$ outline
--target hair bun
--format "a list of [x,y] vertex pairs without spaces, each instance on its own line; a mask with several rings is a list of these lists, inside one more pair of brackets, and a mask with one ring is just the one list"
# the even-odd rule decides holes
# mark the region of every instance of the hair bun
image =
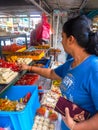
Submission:
[[89,36],[93,36],[95,33],[91,31],[89,32]]

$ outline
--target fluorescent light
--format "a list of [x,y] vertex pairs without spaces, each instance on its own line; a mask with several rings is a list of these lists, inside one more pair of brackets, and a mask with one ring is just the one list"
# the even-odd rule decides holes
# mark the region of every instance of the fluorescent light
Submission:
[[27,15],[17,15],[15,16],[22,17],[27,17]]
[[30,17],[42,17],[39,15],[30,15]]

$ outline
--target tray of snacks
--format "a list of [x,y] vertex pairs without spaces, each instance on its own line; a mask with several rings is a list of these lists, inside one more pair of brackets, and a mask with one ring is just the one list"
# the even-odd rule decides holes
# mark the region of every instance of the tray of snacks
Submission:
[[32,58],[17,58],[17,61],[15,61],[19,64],[30,64],[32,62]]
[[7,55],[6,58],[6,59],[8,62],[22,64],[22,63],[25,64],[30,64],[32,62],[32,58],[26,57],[21,57],[12,55],[11,57],[11,55]]
[[46,68],[50,67],[49,66],[51,61],[49,60],[51,59],[42,58],[41,60],[35,61],[36,62],[32,65],[34,66]]
[[6,59],[7,59],[12,56],[16,57],[17,56],[19,58],[32,58],[32,60],[40,60],[43,56],[44,58],[45,52],[42,50],[34,50],[31,52],[15,52],[8,55],[6,55]]
[[12,43],[14,44],[3,46],[2,48],[3,52],[1,53],[6,54],[11,54],[15,52],[24,52],[22,51],[26,50],[26,46],[22,45],[23,46],[20,46],[15,43]]
[[61,94],[55,92],[51,90],[47,91],[49,92],[44,93],[44,94],[41,101],[41,105],[45,106],[49,108],[53,108],[54,109],[56,104],[58,100],[61,95]]
[[56,48],[50,48],[49,53],[51,55],[57,55],[61,53],[61,50],[58,48],[54,49]]
[[5,61],[4,59],[0,59],[0,68],[10,68],[11,70],[19,72],[20,70],[20,68],[18,64],[10,62]]
[[15,72],[13,71],[9,68],[0,68],[0,84],[9,84],[14,78],[18,76],[18,72]]
[[35,82],[39,79],[39,75],[35,74],[28,73],[24,75],[16,82],[15,86],[16,85],[30,85],[35,84]]
[[34,124],[32,128],[32,130],[60,130],[61,119],[61,115],[52,109],[50,108],[44,107],[46,106],[42,106],[38,109],[37,110],[36,115],[34,120]]
[[34,46],[36,50],[37,49],[49,49],[50,47],[50,45],[37,45],[39,46]]
[[54,112],[54,109],[46,107],[47,106],[41,106],[37,111],[37,115],[46,117],[47,118],[52,122],[54,122],[58,120],[58,114],[55,110]]
[[49,119],[42,116],[37,116],[39,115],[35,116],[34,124],[32,128],[32,130],[55,130],[55,124],[50,121]]

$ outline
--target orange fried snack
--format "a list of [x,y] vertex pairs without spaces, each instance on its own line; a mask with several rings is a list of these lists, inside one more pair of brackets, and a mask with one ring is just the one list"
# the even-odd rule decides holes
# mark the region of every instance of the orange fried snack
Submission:
[[56,113],[52,113],[48,116],[51,121],[54,121],[58,119],[58,117]]
[[40,107],[37,111],[38,114],[44,116],[46,111],[46,108],[44,107]]

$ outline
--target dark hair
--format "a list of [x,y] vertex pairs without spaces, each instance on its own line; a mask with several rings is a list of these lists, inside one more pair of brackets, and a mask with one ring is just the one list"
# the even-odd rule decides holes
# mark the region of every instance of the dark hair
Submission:
[[90,19],[89,19],[84,15],[80,15],[82,16],[79,16],[75,18],[68,20],[63,26],[63,32],[65,32],[68,38],[70,35],[73,35],[76,39],[79,45],[80,46],[86,49],[85,50],[85,51],[90,54],[93,54],[98,55],[98,32],[95,33],[91,31],[90,25],[91,27],[91,23]]

